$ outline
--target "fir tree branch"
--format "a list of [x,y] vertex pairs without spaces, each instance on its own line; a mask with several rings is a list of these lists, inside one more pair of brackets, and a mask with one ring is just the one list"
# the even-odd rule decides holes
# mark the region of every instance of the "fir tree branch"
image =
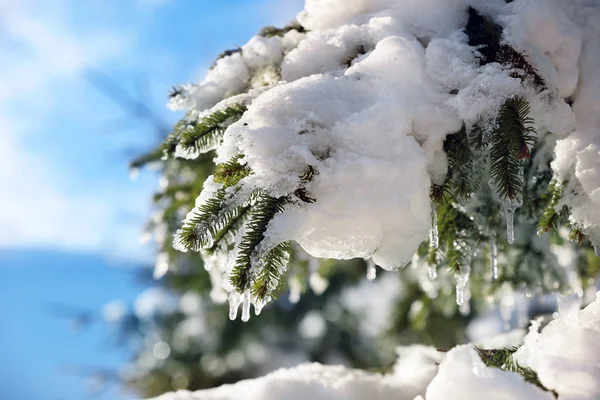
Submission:
[[508,371],[517,373],[523,377],[525,381],[534,385],[547,392],[551,392],[556,399],[558,395],[555,391],[551,391],[542,384],[536,372],[529,368],[520,366],[516,361],[513,356],[517,349],[516,347],[490,350],[478,348],[476,345],[475,348],[483,362],[488,367],[492,367]]
[[192,218],[184,222],[183,227],[179,230],[177,234],[179,241],[183,244],[186,249],[193,251],[199,251],[212,241],[211,226],[217,215],[221,214],[224,210],[225,202],[227,195],[225,189],[221,189],[216,192],[214,196],[209,199],[194,211]]
[[282,277],[285,272],[285,268],[290,256],[290,247],[289,243],[280,243],[268,252],[262,260],[262,268],[252,283],[251,294],[254,299],[262,301],[272,298],[274,294],[280,286],[282,281]]
[[556,231],[559,226],[565,223],[568,217],[568,209],[564,207],[557,211],[557,207],[563,195],[567,182],[560,181],[559,179],[554,178],[550,183],[548,187],[548,191],[545,196],[546,205],[540,218],[538,226],[538,234],[540,235],[550,230]]
[[250,205],[245,205],[232,208],[223,213],[217,218],[217,222],[213,223],[210,228],[212,239],[212,244],[204,249],[204,254],[211,255],[218,251],[226,253],[234,242],[236,235],[246,220],[250,209]]
[[287,25],[282,28],[278,28],[273,26],[269,26],[263,27],[260,31],[258,35],[264,37],[280,37],[284,35],[292,30],[295,30],[301,33],[307,32],[305,29],[299,22],[295,21]]
[[247,164],[240,164],[239,160],[244,156],[238,155],[233,157],[228,161],[222,164],[217,165],[214,174],[214,181],[223,184],[225,188],[237,185],[240,181],[251,173],[251,171]]
[[204,153],[214,149],[220,142],[227,127],[239,119],[246,110],[246,106],[239,104],[234,104],[222,110],[219,110],[205,117],[199,122],[194,124],[189,128],[182,131],[178,139],[178,145],[185,150],[193,148],[197,152]]
[[523,170],[522,159],[530,157],[528,146],[532,146],[535,142],[535,131],[533,127],[533,119],[528,116],[530,108],[528,103],[522,97],[513,97],[506,100],[501,107],[497,120],[498,126],[494,131],[492,137],[490,155],[490,177],[496,188],[500,198],[515,200],[522,199],[523,185]]
[[253,260],[256,250],[263,240],[269,223],[274,218],[276,214],[284,211],[284,206],[288,201],[285,197],[275,198],[263,192],[256,193],[256,201],[252,207],[250,216],[246,224],[246,230],[244,235],[238,245],[238,253],[230,279],[233,286],[241,293],[250,288],[253,278],[252,274]]

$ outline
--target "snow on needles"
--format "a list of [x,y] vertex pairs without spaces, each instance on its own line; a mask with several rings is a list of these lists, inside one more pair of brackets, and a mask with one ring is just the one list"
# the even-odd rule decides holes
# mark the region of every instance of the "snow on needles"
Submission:
[[[249,193],[258,188],[274,197],[291,196],[301,187],[305,197],[317,200],[290,205],[271,221],[262,247],[267,250],[284,241],[297,241],[311,256],[336,259],[369,258],[385,269],[395,269],[408,263],[430,229],[429,185],[443,183],[447,172],[447,159],[442,147],[445,136],[462,128],[493,121],[507,97],[522,96],[530,103],[537,130],[550,132],[559,136],[553,169],[569,186],[567,198],[574,222],[590,238],[600,240],[600,73],[600,3],[593,0],[392,0],[308,0],[298,19],[307,32],[292,29],[281,37],[254,37],[244,46],[223,55],[200,84],[187,86],[171,102],[171,107],[187,109],[192,115],[204,115],[232,103],[231,97],[251,90],[251,94],[243,99],[248,108],[241,119],[226,129],[222,143],[218,146],[216,162],[223,163],[240,154],[252,173],[240,182],[240,193]],[[505,27],[504,40],[524,55],[544,79],[544,89],[521,80],[508,68],[497,63],[480,64],[481,55],[469,43],[464,30],[470,5]],[[223,272],[227,273],[234,260],[229,260]],[[303,178],[310,169],[311,179]],[[182,156],[196,157],[194,152]]]
[[[263,377],[194,393],[182,391],[163,395],[156,400],[303,400],[356,400],[370,399],[377,400],[454,400],[551,400],[555,398],[553,394],[527,382],[516,373],[493,367],[486,367],[472,345],[458,346],[446,353],[440,352],[433,348],[417,345],[398,349],[399,359],[390,374],[382,375],[353,370],[340,366],[325,366],[317,364],[303,364],[291,369],[282,369]],[[600,392],[600,292],[596,300],[582,311],[575,309],[565,310],[539,334],[536,323],[525,339],[525,344],[515,353],[518,362],[537,371],[539,379],[545,387],[556,392],[559,400],[586,400],[599,399]]]

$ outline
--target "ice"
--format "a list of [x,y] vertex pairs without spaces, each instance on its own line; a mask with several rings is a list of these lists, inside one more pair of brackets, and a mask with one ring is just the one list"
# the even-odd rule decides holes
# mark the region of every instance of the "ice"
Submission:
[[497,280],[498,278],[498,251],[495,232],[491,234],[490,239],[490,256],[491,272],[491,276],[492,280]]
[[231,292],[228,297],[229,305],[229,316],[230,320],[234,320],[237,318],[238,310],[241,303],[242,305],[243,299],[243,295],[241,295],[235,292]]
[[512,205],[505,205],[504,211],[505,211],[506,222],[507,240],[509,244],[513,244],[515,239],[514,230],[514,215],[517,207]]
[[466,297],[465,295],[469,279],[470,272],[468,268],[463,268],[463,270],[454,273],[454,278],[456,282],[456,303],[459,307],[465,303]]
[[499,307],[501,318],[504,323],[504,330],[507,331],[510,329],[512,316],[515,309],[515,296],[513,288],[511,287],[509,283],[504,283],[498,294],[499,298]]
[[289,294],[288,299],[290,303],[295,304],[300,300],[301,295],[302,285],[298,277],[294,275],[290,279],[288,283],[289,287]]
[[251,304],[250,299],[250,293],[248,290],[243,293],[242,306],[242,313],[241,320],[245,322],[249,321],[250,315]]
[[367,262],[367,271],[366,276],[367,280],[372,281],[376,279],[377,272],[376,269],[376,265],[370,258]]
[[437,249],[439,245],[438,223],[437,218],[437,209],[434,203],[432,201],[431,208],[431,226],[430,230],[429,235],[430,246],[435,249]]

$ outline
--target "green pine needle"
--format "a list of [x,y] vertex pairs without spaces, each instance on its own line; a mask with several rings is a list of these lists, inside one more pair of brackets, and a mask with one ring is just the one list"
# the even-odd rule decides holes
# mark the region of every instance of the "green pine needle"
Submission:
[[216,148],[220,143],[223,135],[227,127],[239,119],[246,110],[246,106],[239,104],[234,104],[222,110],[219,110],[203,118],[201,121],[182,131],[178,139],[178,144],[183,150],[192,149],[199,153],[205,153]]
[[550,230],[555,231],[561,225],[567,221],[568,211],[565,206],[558,211],[557,207],[563,196],[564,190],[567,183],[554,178],[549,185],[548,191],[545,197],[547,202],[538,224],[538,234],[542,234]]
[[214,182],[221,183],[226,187],[236,186],[240,181],[251,173],[251,171],[247,164],[240,164],[239,160],[244,156],[238,155],[233,157],[228,161],[222,164],[217,165],[214,174]]
[[280,287],[282,281],[282,277],[285,272],[285,266],[289,260],[291,247],[288,243],[280,243],[268,252],[262,260],[262,268],[252,283],[251,293],[253,298],[257,300],[267,300],[273,297],[273,293]]
[[533,119],[529,117],[530,108],[528,102],[520,97],[513,97],[506,100],[500,109],[498,117],[498,127],[494,130],[491,143],[490,158],[490,177],[497,189],[500,198],[514,200],[521,199],[524,185],[522,174],[523,170],[522,160],[529,157],[528,146],[532,146],[535,142],[535,131],[533,127]]
[[256,201],[252,206],[251,213],[246,224],[246,230],[238,246],[238,253],[230,279],[233,286],[241,293],[250,288],[253,278],[252,274],[253,260],[257,248],[262,242],[269,223],[274,218],[276,214],[284,211],[284,206],[288,200],[284,197],[274,198],[263,192],[258,192],[256,195]]
[[529,368],[520,366],[513,357],[513,356],[517,349],[516,347],[509,348],[488,350],[475,347],[475,348],[483,362],[488,367],[492,367],[508,371],[517,373],[523,377],[525,381],[534,385],[545,391],[550,392],[557,398],[558,397],[557,393],[546,388],[540,381],[536,372]]
[[224,212],[225,202],[227,195],[225,189],[221,189],[216,192],[214,196],[209,199],[195,210],[192,218],[186,221],[178,233],[178,238],[186,249],[193,251],[199,251],[205,246],[209,245],[212,239],[211,225],[216,223],[217,216]]

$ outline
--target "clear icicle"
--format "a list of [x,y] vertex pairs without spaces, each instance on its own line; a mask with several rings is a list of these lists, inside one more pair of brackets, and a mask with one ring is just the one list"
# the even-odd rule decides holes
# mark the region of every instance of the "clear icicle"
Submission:
[[376,278],[377,273],[376,268],[376,264],[371,260],[373,259],[369,259],[368,261],[367,259],[367,271],[366,276],[367,280],[372,281]]
[[491,249],[491,264],[492,280],[497,280],[498,278],[498,258],[497,260],[498,252],[496,239],[496,235],[494,232],[491,236],[491,245],[490,243]]
[[229,302],[229,316],[230,320],[235,320],[237,317],[238,310],[240,305],[242,301],[241,296],[237,293],[232,293],[231,292],[228,298]]
[[428,268],[428,276],[430,280],[435,280],[437,277],[437,266],[435,265],[429,265]]
[[468,283],[469,279],[469,271],[455,272],[454,276],[456,283],[456,302],[458,306],[462,306],[464,304],[466,296],[465,295],[465,289]]
[[517,207],[516,207],[512,205],[505,205],[505,211],[507,226],[506,224],[507,234],[507,239],[509,244],[513,244],[514,242],[514,217],[515,211]]
[[431,227],[429,233],[430,246],[437,249],[439,245],[438,223],[437,218],[437,209],[434,203],[432,201],[431,206]]
[[243,295],[242,308],[242,314],[241,319],[243,322],[247,322],[249,320],[250,316],[251,303],[250,300],[250,293],[249,291],[245,291]]
[[254,304],[255,315],[257,316],[259,315],[266,304],[266,301],[257,300]]

